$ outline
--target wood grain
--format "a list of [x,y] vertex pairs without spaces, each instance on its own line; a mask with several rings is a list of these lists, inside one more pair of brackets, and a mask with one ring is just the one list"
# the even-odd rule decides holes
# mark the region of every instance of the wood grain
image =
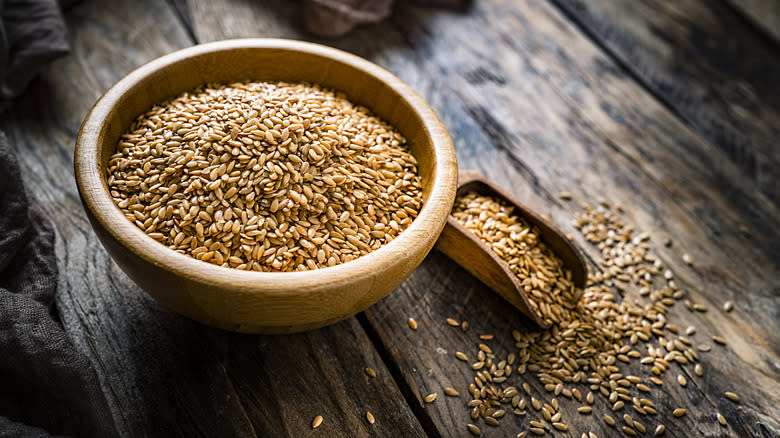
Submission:
[[732,7],[739,11],[747,18],[758,26],[772,38],[780,44],[780,3],[775,1],[757,0],[726,0]]
[[722,151],[729,160],[737,165],[775,204],[780,201],[777,183],[780,178],[780,151],[776,145],[780,135],[780,89],[776,86],[780,73],[780,49],[739,17],[725,4],[719,1],[685,0],[672,2],[656,1],[609,0],[605,1],[553,0],[576,22],[620,60],[620,65],[635,75],[700,135]]
[[[430,101],[452,134],[462,168],[478,169],[525,204],[548,216],[565,231],[573,232],[571,222],[581,203],[604,199],[626,207],[628,219],[651,234],[661,256],[696,301],[708,304],[712,310],[706,314],[690,314],[680,305],[669,316],[677,325],[692,324],[698,326],[697,342],[717,333],[727,337],[731,346],[706,355],[706,379],[689,376],[689,388],[683,391],[667,374],[664,393],[653,392],[662,405],[660,420],[667,424],[667,436],[772,436],[778,433],[778,363],[777,273],[778,209],[724,150],[707,142],[654,98],[552,6],[542,1],[477,1],[467,15],[400,6],[390,22],[361,30],[329,43],[367,57],[394,72]],[[452,385],[463,394],[473,375],[467,365],[454,359],[454,350],[474,353],[478,334],[490,332],[497,336],[496,349],[509,344],[511,328],[530,329],[529,321],[442,255],[433,253],[405,284],[365,313],[364,319],[415,408],[437,436],[466,436],[467,398],[440,398],[443,387]],[[231,37],[265,35],[308,38],[296,27],[278,24],[296,22],[297,10],[281,2],[191,2],[196,33],[201,39],[217,38],[208,29],[226,29]],[[592,430],[602,437],[615,434],[602,423],[574,413],[571,403],[564,406],[571,433]],[[528,419],[489,432],[493,435],[514,436]],[[446,317],[469,321],[472,327],[466,334],[445,324]],[[729,388],[739,388],[743,402],[735,406],[720,395]],[[716,310],[726,298],[738,303],[733,313],[724,314]],[[684,420],[673,420],[670,411],[679,405],[690,409]],[[714,421],[716,409],[729,418],[730,426],[724,429]],[[598,253],[578,236],[577,241],[592,260]],[[575,201],[563,202],[555,196],[560,190],[574,193]],[[421,400],[429,391],[441,394],[432,405]],[[411,332],[405,322],[414,316],[421,328]],[[692,269],[681,261],[683,251],[694,257]],[[738,232],[742,224],[754,232],[752,239]],[[542,391],[535,378],[528,379],[537,392]],[[672,237],[672,248],[659,244]],[[265,27],[269,17],[276,19],[271,27]]]
[[[391,436],[425,436],[421,428],[362,328],[355,319],[303,335],[282,337],[245,336],[210,329],[172,313],[150,299],[117,268],[100,245],[80,205],[73,174],[73,146],[82,119],[100,94],[125,74],[149,60],[192,43],[165,2],[119,1],[108,3],[94,1],[77,4],[67,16],[73,53],[50,67],[0,122],[21,161],[26,187],[53,220],[57,234],[57,255],[60,275],[57,302],[66,329],[78,347],[89,356],[98,373],[121,436],[300,436],[308,432],[315,414],[326,417],[320,430],[330,436],[363,436],[373,433]],[[366,410],[372,410],[378,421],[371,427],[364,418]],[[370,365],[379,375],[371,380],[362,370]]]

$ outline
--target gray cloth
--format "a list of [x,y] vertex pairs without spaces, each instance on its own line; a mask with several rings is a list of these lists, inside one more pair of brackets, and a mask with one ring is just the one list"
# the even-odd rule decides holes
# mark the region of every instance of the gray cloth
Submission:
[[[4,134],[0,133],[0,437],[43,437],[55,434],[85,437],[110,437],[116,435],[113,419],[89,359],[74,346],[61,325],[55,306],[55,295],[57,288],[57,267],[54,249],[55,234],[50,222],[38,207],[28,202],[16,157]],[[9,106],[12,99],[20,94],[38,72],[54,59],[68,52],[64,23],[58,4],[53,0],[0,0],[0,111]]]
[[57,286],[57,267],[54,249],[55,234],[50,223],[37,206],[28,203],[17,162],[4,134],[0,133],[0,243],[0,437],[48,436],[48,434],[65,434],[75,436],[109,437],[116,435],[112,418],[95,372],[86,356],[75,348],[65,332],[58,318],[54,303]]
[[32,79],[47,65],[54,59],[67,53],[69,48],[65,35],[65,26],[57,0],[0,0],[0,111],[5,110],[13,98],[22,93]]
[[[304,21],[308,30],[317,35],[324,37],[338,37],[346,34],[359,25],[379,22],[390,15],[392,7],[396,0],[304,0]],[[470,6],[471,0],[414,0],[410,2],[423,6],[444,7],[456,9],[465,9]]]

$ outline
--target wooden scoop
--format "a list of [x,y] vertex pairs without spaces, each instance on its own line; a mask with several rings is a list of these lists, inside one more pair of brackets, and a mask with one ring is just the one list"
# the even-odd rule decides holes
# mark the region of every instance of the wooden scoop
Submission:
[[[507,264],[485,243],[456,219],[451,214],[436,246],[441,251],[533,320],[541,327],[547,329],[550,325],[530,305],[530,299],[520,283],[520,279],[512,272]],[[586,264],[580,253],[564,234],[550,223],[488,181],[483,175],[473,171],[459,171],[457,196],[472,193],[492,196],[514,206],[514,213],[524,218],[529,224],[538,228],[542,239],[564,263],[565,267],[571,271],[573,283],[580,288],[584,288],[587,276]]]

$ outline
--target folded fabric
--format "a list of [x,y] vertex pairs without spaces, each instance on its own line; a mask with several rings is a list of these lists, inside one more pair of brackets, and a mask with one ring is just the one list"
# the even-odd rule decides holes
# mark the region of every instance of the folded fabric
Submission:
[[54,303],[57,286],[57,266],[54,248],[55,234],[49,221],[36,205],[29,204],[23,185],[17,160],[4,134],[0,133],[0,201],[0,437],[23,437],[67,434],[82,437],[110,437],[116,435],[114,423],[96,374],[88,358],[75,348],[59,321]]
[[[344,35],[360,24],[376,23],[389,16],[395,0],[304,0],[304,21],[311,32],[324,37],[336,37]],[[412,3],[424,6],[446,7],[453,8],[464,8],[470,6],[470,0],[416,0]]]
[[60,8],[56,0],[0,0],[0,111],[5,110],[13,98],[19,95],[39,72],[54,59],[67,53],[69,48],[65,35],[65,27]]

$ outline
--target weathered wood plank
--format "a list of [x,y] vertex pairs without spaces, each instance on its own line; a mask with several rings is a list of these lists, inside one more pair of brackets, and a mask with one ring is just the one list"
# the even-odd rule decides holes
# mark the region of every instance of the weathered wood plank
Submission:
[[609,0],[605,1],[553,0],[596,39],[621,61],[621,65],[632,72],[651,90],[693,127],[698,134],[726,153],[765,194],[777,203],[780,199],[777,183],[780,178],[780,152],[776,144],[780,134],[780,92],[776,84],[780,76],[780,50],[734,13],[727,5],[718,1],[688,0],[671,2],[653,1]]
[[[654,391],[669,436],[699,435],[768,436],[778,433],[778,349],[777,286],[778,233],[772,226],[780,217],[777,207],[761,193],[724,151],[703,140],[654,99],[551,6],[542,1],[484,0],[476,3],[467,15],[401,6],[389,23],[361,29],[344,38],[324,42],[367,57],[391,70],[418,90],[434,106],[453,136],[462,168],[479,169],[527,204],[548,215],[564,229],[573,232],[571,221],[580,201],[594,203],[603,198],[627,207],[629,220],[654,235],[656,244],[671,236],[676,244],[669,248],[658,245],[660,255],[697,302],[707,303],[713,311],[691,315],[679,305],[669,315],[679,326],[688,323],[698,326],[697,342],[717,333],[728,338],[731,347],[706,355],[706,380],[690,376],[689,390],[682,390],[666,375],[666,396]],[[467,365],[454,360],[454,350],[473,353],[479,333],[492,332],[498,337],[494,345],[510,345],[511,328],[528,329],[528,321],[442,255],[434,252],[400,289],[363,314],[374,339],[380,343],[416,408],[441,436],[466,435],[467,415],[465,389],[473,376]],[[205,40],[219,37],[274,36],[309,38],[296,26],[298,10],[283,2],[192,2],[196,34]],[[598,420],[573,413],[572,404],[564,404],[571,433],[592,430],[602,437],[615,433]],[[489,433],[510,436],[529,424],[526,417]],[[470,321],[472,328],[466,334],[443,323],[446,317]],[[739,388],[743,403],[734,406],[720,396],[728,388]],[[715,310],[726,299],[737,301],[737,309],[727,315]],[[671,409],[685,405],[690,410],[685,420],[672,420]],[[715,409],[729,417],[730,427],[724,429],[714,421]],[[576,201],[565,203],[554,196],[563,190],[575,193]],[[441,397],[446,385],[460,390],[461,398]],[[746,238],[737,230],[743,224],[763,237]],[[679,259],[683,251],[690,253],[696,263],[690,269]],[[431,405],[421,400],[429,392],[439,392],[439,399]],[[405,322],[409,316],[416,318],[421,327],[413,333]],[[199,24],[206,29],[226,29],[218,36],[199,30]],[[541,394],[542,390],[536,379],[525,378]],[[592,247],[586,247],[591,258],[598,256]]]
[[[173,314],[148,298],[109,259],[92,232],[80,204],[73,175],[73,145],[81,121],[100,94],[123,75],[139,65],[165,53],[193,43],[166,2],[143,1],[118,1],[109,3],[84,2],[70,10],[67,19],[74,53],[54,64],[9,113],[5,114],[0,124],[19,154],[27,187],[53,220],[57,233],[57,252],[60,274],[58,304],[65,326],[79,348],[92,358],[122,436],[300,436],[308,432],[315,414],[326,417],[320,431],[330,436],[363,436],[374,433],[389,436],[425,436],[422,430],[359,323],[354,318],[328,328],[296,336],[270,337],[240,335],[210,329]],[[374,411],[377,421],[372,427],[365,419],[366,410]],[[369,365],[380,375],[372,380],[362,370]]]
[[761,0],[726,0],[731,6],[741,12],[747,18],[759,26],[771,37],[775,39],[775,41],[780,42],[780,2]]

